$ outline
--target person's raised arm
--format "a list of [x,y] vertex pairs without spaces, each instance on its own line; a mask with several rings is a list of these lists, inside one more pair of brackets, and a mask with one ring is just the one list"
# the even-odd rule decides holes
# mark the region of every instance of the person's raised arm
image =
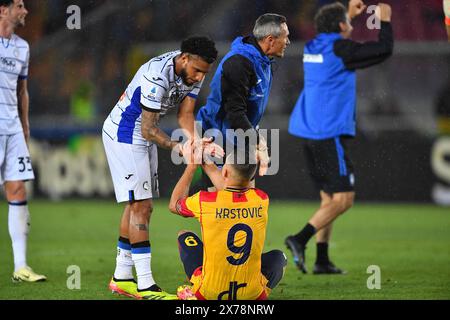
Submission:
[[183,215],[180,209],[179,205],[179,201],[188,197],[189,189],[191,183],[197,168],[197,164],[188,164],[185,169],[183,174],[177,183],[172,192],[169,204],[169,209],[173,214]]
[[337,56],[341,57],[347,69],[352,70],[369,67],[380,63],[384,61],[392,55],[394,43],[391,22],[392,11],[390,6],[381,2],[377,7],[376,12],[377,18],[380,19],[380,27],[381,27],[378,38],[378,41],[371,41],[363,43],[356,42],[349,39],[344,39],[336,41],[334,45],[334,52]]
[[201,150],[196,149],[194,139],[189,139],[183,146],[182,150],[183,156],[187,165],[183,174],[177,183],[172,192],[171,198],[169,202],[169,209],[172,213],[184,216],[189,216],[190,211],[185,209],[181,203],[181,201],[185,201],[188,196],[189,192],[189,188],[194,176],[198,166],[198,162],[201,161]]
[[362,0],[350,0],[348,6],[348,14],[350,19],[353,19],[358,16],[362,14],[366,8],[367,7]]

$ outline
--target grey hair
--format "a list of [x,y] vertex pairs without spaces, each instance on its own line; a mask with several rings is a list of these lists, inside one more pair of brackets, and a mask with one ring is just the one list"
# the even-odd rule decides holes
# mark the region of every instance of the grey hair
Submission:
[[270,35],[274,37],[280,37],[282,30],[281,25],[287,22],[287,20],[284,16],[272,13],[267,13],[262,15],[256,20],[255,25],[253,29],[253,35],[258,41]]

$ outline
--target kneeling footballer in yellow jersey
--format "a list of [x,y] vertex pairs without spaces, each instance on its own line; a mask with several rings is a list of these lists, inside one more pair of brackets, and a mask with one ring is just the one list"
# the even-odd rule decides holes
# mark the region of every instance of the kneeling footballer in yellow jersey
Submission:
[[[263,254],[268,214],[269,198],[262,190],[248,187],[256,171],[256,160],[248,161],[249,155],[255,152],[247,152],[247,157],[238,151],[229,155],[221,172],[214,164],[205,165],[204,169],[219,191],[211,192],[201,191],[188,198],[188,189],[198,166],[187,159],[188,163],[184,173],[175,187],[168,208],[174,213],[186,217],[193,217],[200,221],[203,241],[191,231],[180,231],[178,238],[180,255],[185,271],[193,286],[192,290],[197,299],[216,300],[253,300],[266,299],[271,291],[283,277],[286,260],[284,253],[278,249]],[[248,162],[240,161],[246,157]]]

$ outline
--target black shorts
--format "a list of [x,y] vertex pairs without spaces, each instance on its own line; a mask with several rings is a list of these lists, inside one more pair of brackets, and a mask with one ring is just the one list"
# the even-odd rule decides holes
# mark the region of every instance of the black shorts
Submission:
[[339,137],[321,140],[302,139],[303,149],[309,173],[312,177],[317,187],[327,193],[330,194],[341,192],[349,192],[354,191],[354,170],[353,165],[348,155],[348,143],[349,138]]
[[[186,232],[178,237],[178,244],[181,261],[182,261],[186,275],[190,279],[196,270],[202,266],[203,262],[203,244],[200,238],[194,232]],[[261,257],[261,273],[265,276],[268,281],[267,287],[273,289],[281,280],[284,274],[284,269],[287,264],[287,259],[283,252],[279,250],[273,250],[266,253],[263,253]]]

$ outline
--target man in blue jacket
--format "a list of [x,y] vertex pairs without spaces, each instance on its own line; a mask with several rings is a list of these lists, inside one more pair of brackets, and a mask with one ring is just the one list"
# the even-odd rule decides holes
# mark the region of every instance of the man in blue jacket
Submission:
[[[259,17],[256,22],[251,36],[239,37],[234,40],[230,50],[221,61],[210,84],[211,91],[206,104],[198,111],[197,120],[201,121],[203,130],[216,129],[221,131],[224,143],[227,136],[227,129],[243,129],[247,134],[249,129],[256,136],[259,123],[266,108],[272,83],[272,70],[271,65],[273,57],[283,57],[285,49],[289,43],[289,32],[285,17],[277,14],[268,13]],[[259,144],[260,175],[264,174],[268,167],[268,161],[260,161],[267,160],[267,148],[263,142]]]
[[391,23],[391,7],[386,4],[378,4],[377,16],[381,21],[378,41],[362,43],[355,42],[349,39],[352,31],[351,19],[363,12],[366,7],[362,0],[350,0],[348,10],[338,2],[322,7],[314,19],[318,33],[316,37],[305,45],[303,58],[304,70],[304,89],[297,102],[290,118],[289,133],[302,139],[303,151],[306,157],[309,171],[320,191],[321,205],[303,229],[298,233],[286,238],[285,243],[293,254],[296,265],[303,273],[307,272],[305,266],[305,247],[311,237],[316,233],[317,255],[313,274],[336,274],[345,273],[331,262],[328,255],[328,244],[330,239],[333,221],[352,206],[355,194],[353,165],[347,154],[346,140],[355,137],[356,80],[355,70],[380,63],[388,58],[393,52],[393,39]]

